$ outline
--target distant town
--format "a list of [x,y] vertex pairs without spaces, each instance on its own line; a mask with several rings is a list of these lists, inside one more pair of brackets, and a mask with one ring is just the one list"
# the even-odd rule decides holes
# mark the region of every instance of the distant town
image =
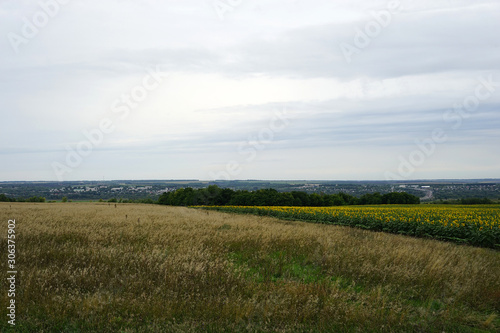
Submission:
[[37,197],[42,197],[47,201],[60,201],[64,200],[79,201],[134,201],[145,200],[156,201],[162,193],[168,192],[187,187],[202,188],[212,185],[216,185],[222,188],[230,188],[234,190],[247,190],[252,191],[267,188],[273,188],[281,192],[302,191],[309,193],[316,193],[333,194],[342,192],[358,197],[364,194],[378,192],[382,194],[392,192],[406,192],[420,197],[422,202],[440,202],[468,198],[486,198],[496,201],[500,201],[500,179],[478,179],[474,180],[427,180],[405,181],[272,181],[254,180],[214,181],[186,180],[151,180],[133,181],[127,180],[105,181],[34,182],[17,181],[13,182],[0,182],[0,193],[8,197],[18,199]]

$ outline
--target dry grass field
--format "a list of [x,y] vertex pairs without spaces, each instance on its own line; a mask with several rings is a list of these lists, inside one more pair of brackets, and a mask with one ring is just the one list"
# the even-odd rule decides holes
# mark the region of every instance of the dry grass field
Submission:
[[[497,332],[500,328],[500,251],[335,226],[285,221],[272,218],[232,214],[177,207],[150,205],[95,203],[0,203],[2,259],[6,268],[7,220],[16,219],[17,293],[16,332],[479,332]],[[0,330],[5,333],[11,330],[6,318],[7,284],[5,278],[1,294],[3,314]]]

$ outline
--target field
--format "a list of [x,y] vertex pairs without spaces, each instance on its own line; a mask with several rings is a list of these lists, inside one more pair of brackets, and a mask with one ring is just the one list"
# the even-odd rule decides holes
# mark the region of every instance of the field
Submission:
[[8,286],[5,280],[1,294],[3,314],[0,328],[3,332],[333,332],[497,332],[500,328],[500,252],[496,250],[378,232],[343,226],[287,221],[265,216],[234,214],[198,209],[138,204],[78,203],[0,203],[2,225],[2,254],[7,247],[7,220],[16,219],[16,256],[18,273],[16,283],[16,328],[12,330],[7,323],[6,311]]
[[252,214],[263,216],[271,216],[283,219],[290,219],[308,221],[320,223],[342,225],[406,235],[439,239],[478,246],[500,249],[500,205],[479,205],[475,206],[443,205],[384,205],[380,206],[301,207],[257,207],[223,206],[202,207],[202,208],[228,212]]

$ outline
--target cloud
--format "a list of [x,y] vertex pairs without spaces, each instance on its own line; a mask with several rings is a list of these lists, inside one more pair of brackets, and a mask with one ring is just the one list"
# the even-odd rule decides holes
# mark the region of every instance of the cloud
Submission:
[[[473,95],[480,77],[493,77],[494,82],[500,81],[500,44],[490,36],[500,29],[498,15],[500,4],[496,1],[401,1],[401,8],[364,48],[356,44],[355,37],[375,20],[373,14],[387,9],[388,1],[304,1],[244,1],[220,21],[211,1],[73,1],[61,7],[59,12],[15,53],[6,37],[8,33],[22,34],[23,24],[42,8],[35,2],[5,1],[0,3],[0,52],[0,96],[2,112],[0,153],[5,161],[0,170],[5,179],[54,178],[50,162],[64,160],[67,145],[74,146],[84,139],[83,131],[95,128],[103,118],[110,118],[116,127],[69,177],[73,179],[95,177],[116,172],[116,178],[161,178],[166,164],[166,178],[205,178],[209,170],[230,160],[244,158],[237,148],[267,127],[275,112],[287,109],[294,117],[286,128],[275,135],[252,163],[246,163],[242,178],[373,178],[397,166],[398,156],[410,153],[418,140],[427,138],[434,128],[443,128],[449,138],[438,153],[414,174],[440,178],[444,172],[472,177],[500,177],[494,166],[498,159],[488,155],[484,148],[498,142],[500,94],[494,93],[454,129],[455,122],[442,118],[456,104]],[[113,102],[141,83],[148,69],[158,67],[170,76],[124,119],[112,111]],[[359,49],[348,64],[341,43],[353,45]],[[474,152],[475,160],[448,155],[447,150],[466,156]],[[339,166],[333,170],[328,167],[331,163]]]

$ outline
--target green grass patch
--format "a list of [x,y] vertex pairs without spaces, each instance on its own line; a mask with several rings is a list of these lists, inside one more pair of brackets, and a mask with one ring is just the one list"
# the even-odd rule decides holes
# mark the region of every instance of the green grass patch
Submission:
[[298,281],[304,283],[310,283],[324,280],[328,277],[322,273],[321,267],[314,263],[308,262],[305,256],[294,257],[289,255],[283,251],[276,251],[269,254],[252,253],[242,252],[232,252],[228,254],[228,258],[236,267],[236,269],[242,271],[245,277],[256,282]]

